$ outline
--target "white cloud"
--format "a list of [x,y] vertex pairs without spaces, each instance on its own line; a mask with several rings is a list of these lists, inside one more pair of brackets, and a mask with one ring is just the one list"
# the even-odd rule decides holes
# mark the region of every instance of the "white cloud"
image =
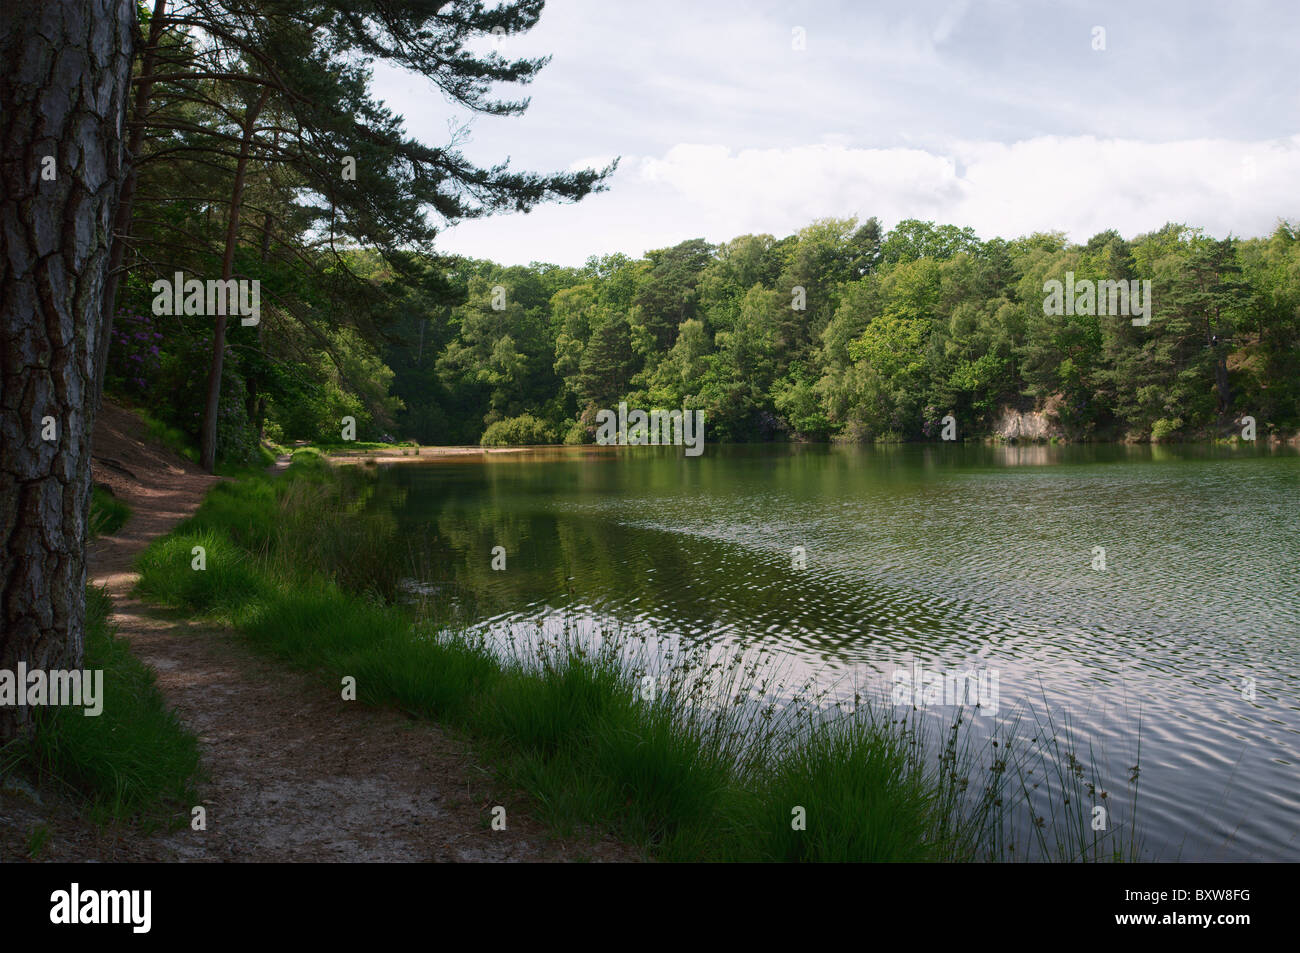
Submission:
[[[1300,56],[1300,5],[1275,3],[1252,6],[1249,16],[1213,0],[1074,0],[1050,5],[1033,0],[911,0],[905,5],[663,0],[652,16],[630,17],[621,5],[589,0],[549,4],[535,32],[510,41],[512,54],[555,54],[535,85],[506,93],[534,96],[525,117],[479,117],[465,152],[470,160],[489,167],[510,156],[513,169],[540,171],[602,166],[615,154],[624,157],[609,191],[579,203],[469,222],[443,233],[442,248],[508,263],[540,259],[577,264],[591,254],[619,251],[634,255],[696,236],[719,242],[747,232],[791,233],[818,216],[876,215],[888,226],[908,216],[972,226],[984,237],[1061,229],[1078,241],[1109,227],[1130,235],[1176,220],[1243,235],[1267,233],[1277,218],[1300,219],[1295,187],[1300,106],[1286,68]],[[444,140],[446,111],[422,83],[380,70],[379,91],[406,115],[411,133],[435,145]],[[790,31],[796,24],[807,29],[808,49],[791,50]],[[1107,51],[1091,49],[1092,25],[1107,26]]]
[[969,0],[954,0],[943,12],[933,31],[932,38],[936,45],[944,43],[956,30],[969,7]]
[[[445,232],[440,245],[446,250],[517,264],[537,259],[577,265],[590,255],[619,251],[634,255],[696,236],[718,242],[749,232],[786,235],[820,217],[878,216],[887,227],[906,217],[972,226],[981,237],[1014,237],[1034,231],[1065,230],[1077,242],[1109,227],[1129,236],[1175,221],[1205,227],[1211,234],[1249,236],[1269,233],[1278,218],[1300,220],[1300,204],[1292,185],[1300,176],[1300,137],[1250,142],[1210,138],[1156,143],[1085,136],[1044,136],[1011,143],[962,141],[941,152],[910,148],[854,148],[841,144],[734,150],[722,145],[680,143],[659,157],[625,157],[609,192],[570,206],[550,206],[526,215],[474,221]],[[598,156],[574,165],[587,167],[604,161]]]

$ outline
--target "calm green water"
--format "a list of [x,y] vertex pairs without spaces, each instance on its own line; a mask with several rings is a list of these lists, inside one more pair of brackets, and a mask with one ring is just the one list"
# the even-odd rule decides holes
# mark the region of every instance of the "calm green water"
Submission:
[[[1160,860],[1300,860],[1300,454],[1251,448],[998,447],[938,445],[879,449],[709,446],[702,457],[687,458],[676,448],[576,448],[386,467],[370,506],[391,512],[417,558],[424,590],[461,600],[487,630],[615,623],[664,638],[774,650],[789,671],[890,696],[895,672],[916,664],[941,675],[973,670],[998,674],[996,707],[973,720],[978,730],[1013,715],[1020,702],[1070,716],[1085,754],[1089,743],[1114,777],[1113,796],[1123,798],[1130,765],[1141,761],[1139,815],[1147,849]],[[505,571],[490,568],[496,545],[506,549]],[[1104,547],[1105,569],[1095,569],[1096,547]]]

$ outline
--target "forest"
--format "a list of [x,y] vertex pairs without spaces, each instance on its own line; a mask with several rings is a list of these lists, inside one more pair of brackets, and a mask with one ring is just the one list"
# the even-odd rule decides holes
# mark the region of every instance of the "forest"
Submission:
[[[508,266],[440,254],[427,208],[449,223],[551,201],[573,201],[610,186],[617,167],[548,176],[474,167],[453,149],[420,145],[369,91],[370,73],[354,54],[378,52],[441,80],[453,99],[472,110],[507,115],[528,103],[490,100],[479,77],[525,82],[541,62],[493,59],[449,82],[413,49],[390,48],[341,17],[328,44],[313,47],[308,23],[265,16],[246,34],[238,22],[141,10],[151,40],[136,68],[132,150],[140,157],[118,213],[122,233],[105,307],[113,310],[105,386],[117,399],[145,409],[202,451],[204,466],[249,462],[262,440],[338,442],[350,417],[358,440],[431,444],[591,443],[598,410],[617,406],[703,410],[709,441],[907,441],[933,438],[949,414],[964,438],[991,433],[1000,412],[1045,410],[1060,439],[1158,441],[1228,436],[1248,414],[1264,434],[1289,433],[1300,423],[1300,232],[1283,221],[1268,238],[1218,239],[1180,223],[1126,239],[1112,229],[1075,244],[1061,232],[982,240],[968,227],[905,219],[887,231],[875,217],[821,218],[789,236],[742,235],[716,245],[698,237],[634,257],[594,252],[582,267]],[[249,325],[206,314],[156,314],[153,282],[177,272],[257,282],[261,320]],[[1046,307],[1044,289],[1070,274],[1081,280],[1149,282],[1150,323]],[[518,20],[500,28],[526,29],[530,4],[504,9]],[[464,30],[496,28],[481,17]]]
[[[446,444],[592,442],[597,411],[618,405],[702,409],[711,441],[811,440],[894,441],[931,438],[950,412],[965,435],[988,433],[1000,409],[1048,409],[1066,439],[1169,440],[1225,435],[1242,415],[1254,416],[1263,432],[1289,432],[1300,422],[1300,378],[1289,372],[1300,358],[1300,248],[1295,227],[1281,223],[1269,239],[1218,240],[1176,224],[1130,240],[1107,231],[1078,246],[1057,233],[981,241],[968,229],[907,220],[886,233],[875,219],[823,219],[786,238],[749,234],[715,246],[697,238],[632,259],[624,255],[593,256],[582,268],[424,259],[413,276],[397,273],[371,249],[351,248],[341,258],[375,293],[348,308],[313,288],[299,287],[293,310],[272,305],[262,328],[233,330],[223,384],[222,453],[235,459],[256,447],[258,431],[275,440],[336,441],[343,416],[355,417],[360,439]],[[130,400],[165,410],[175,427],[196,428],[198,395],[186,392],[205,356],[203,322],[159,322],[127,295],[110,368],[110,384]],[[1097,280],[1151,280],[1151,324],[1139,327],[1122,315],[1046,314],[1044,284],[1068,273]],[[276,287],[277,264],[258,260],[248,270]],[[295,319],[304,311],[323,331],[313,339]]]

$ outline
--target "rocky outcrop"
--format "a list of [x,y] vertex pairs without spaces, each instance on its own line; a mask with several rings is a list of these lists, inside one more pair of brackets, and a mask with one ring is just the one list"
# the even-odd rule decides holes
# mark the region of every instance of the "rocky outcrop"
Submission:
[[1050,408],[1026,411],[1004,406],[1000,411],[993,424],[993,432],[996,437],[1008,441],[1046,441],[1054,437],[1062,437],[1063,433]]

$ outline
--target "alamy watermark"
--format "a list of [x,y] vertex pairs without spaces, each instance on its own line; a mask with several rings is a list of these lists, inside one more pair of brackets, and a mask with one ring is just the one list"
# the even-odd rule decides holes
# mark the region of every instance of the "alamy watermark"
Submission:
[[129,889],[118,890],[81,888],[78,882],[73,882],[68,890],[57,890],[51,893],[50,923],[57,925],[129,925],[136,934],[149,933],[151,928],[151,890]]
[[1076,282],[1073,271],[1067,271],[1064,283],[1053,278],[1044,282],[1043,291],[1048,293],[1043,302],[1044,315],[1087,315],[1134,316],[1131,323],[1135,326],[1149,326],[1151,315],[1151,283],[1150,279],[1126,281],[1105,279],[1095,282],[1089,279],[1081,279]]
[[944,706],[977,706],[982,716],[994,716],[999,711],[999,671],[995,669],[984,669],[977,672],[972,668],[952,673],[926,671],[918,662],[909,668],[896,669],[893,673],[892,699],[894,704],[911,704],[918,708]]
[[155,315],[239,315],[243,326],[257,325],[260,321],[260,281],[256,279],[209,279],[205,282],[197,278],[185,280],[183,272],[177,271],[172,279],[158,279],[150,286],[156,296],[152,304],[152,310]]
[[611,409],[600,409],[596,415],[597,430],[595,442],[599,445],[671,445],[686,446],[686,456],[697,456],[702,453],[704,434],[704,414],[702,410],[653,410],[648,413],[639,409],[628,411],[626,402],[619,402],[617,414]]
[[25,662],[19,661],[16,670],[0,669],[0,707],[53,706],[84,707],[84,716],[92,717],[99,716],[103,709],[103,670],[58,670],[28,669]]

